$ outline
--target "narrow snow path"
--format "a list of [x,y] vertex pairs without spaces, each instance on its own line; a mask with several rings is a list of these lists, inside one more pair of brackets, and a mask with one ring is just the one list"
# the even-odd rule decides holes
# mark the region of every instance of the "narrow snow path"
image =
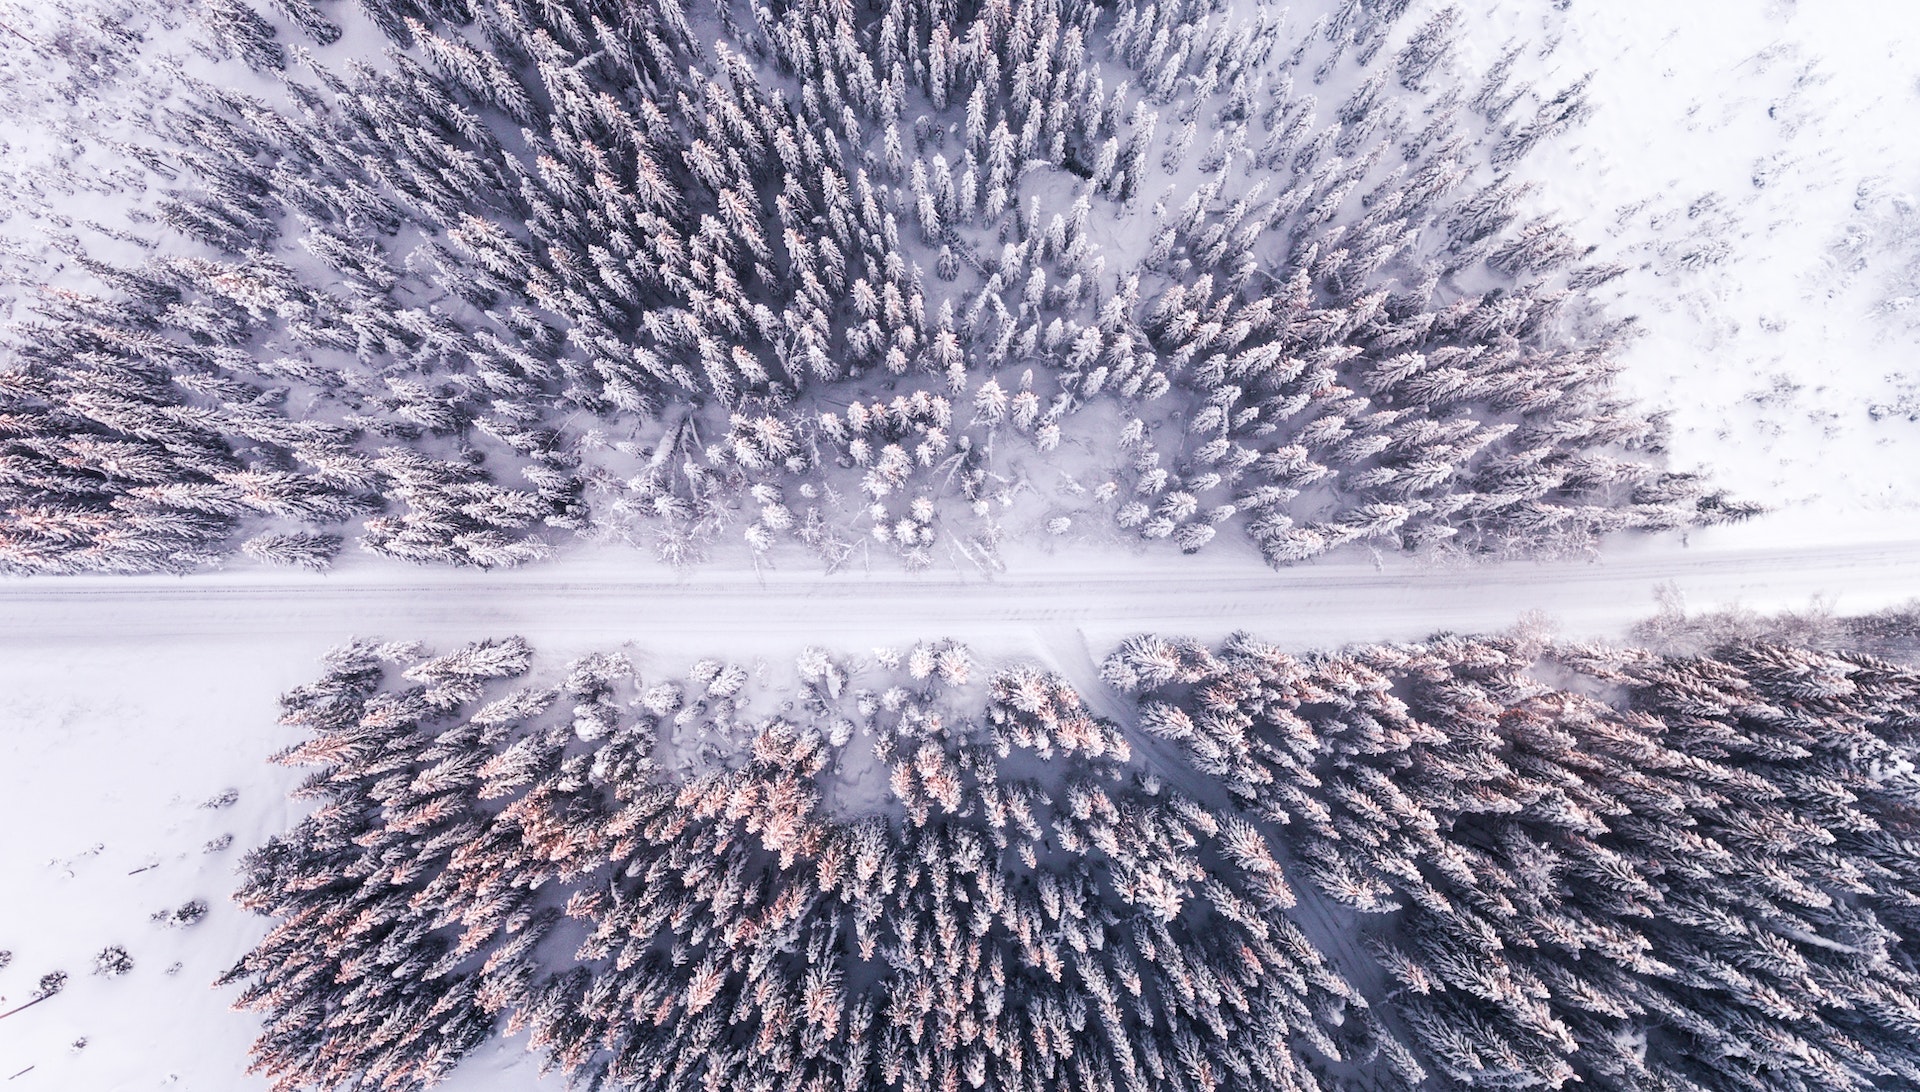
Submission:
[[1102,558],[1081,568],[1057,558],[1009,576],[861,575],[703,570],[681,578],[606,558],[582,558],[504,574],[370,566],[320,576],[256,570],[185,577],[79,577],[0,581],[0,646],[72,641],[374,636],[438,641],[509,632],[568,646],[616,643],[671,644],[733,654],[812,643],[843,647],[932,636],[1001,644],[1011,637],[1077,629],[1093,647],[1142,630],[1214,638],[1242,628],[1299,648],[1507,627],[1524,613],[1540,611],[1577,636],[1616,633],[1657,610],[1656,589],[1670,584],[1692,609],[1737,605],[1758,610],[1799,608],[1818,597],[1849,613],[1893,605],[1920,596],[1920,537],[1888,541],[1779,547],[1650,545],[1610,552],[1604,559],[1447,566],[1417,565],[1398,559],[1313,564],[1277,572],[1232,559]]

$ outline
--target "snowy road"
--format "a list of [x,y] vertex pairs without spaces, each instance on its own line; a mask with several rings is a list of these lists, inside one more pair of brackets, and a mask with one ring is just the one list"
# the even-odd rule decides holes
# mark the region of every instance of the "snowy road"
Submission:
[[677,579],[618,560],[581,558],[504,574],[366,566],[317,577],[258,571],[185,577],[40,579],[0,583],[0,644],[188,638],[341,638],[356,633],[431,640],[509,631],[561,643],[693,641],[715,650],[747,644],[842,644],[941,636],[975,640],[1019,632],[1077,630],[1093,641],[1148,630],[1213,638],[1241,628],[1300,647],[1505,627],[1526,611],[1543,611],[1572,634],[1613,633],[1656,610],[1656,587],[1671,582],[1692,610],[1738,605],[1761,610],[1803,607],[1818,595],[1844,611],[1870,610],[1920,597],[1920,539],[1765,549],[1654,544],[1611,552],[1605,560],[1443,567],[1345,562],[1315,564],[1277,572],[1231,559],[1107,558],[1100,567],[1074,569],[1057,560],[996,578],[702,571]]

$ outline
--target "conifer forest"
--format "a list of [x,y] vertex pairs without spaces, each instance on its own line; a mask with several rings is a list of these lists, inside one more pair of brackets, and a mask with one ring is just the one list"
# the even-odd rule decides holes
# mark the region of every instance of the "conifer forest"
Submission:
[[1073,3],[716,5],[368,0],[363,12],[388,42],[377,54],[341,56],[342,30],[314,0],[287,0],[277,22],[237,0],[211,0],[199,16],[241,88],[187,81],[127,143],[171,178],[153,204],[153,253],[134,265],[74,255],[97,284],[52,294],[13,336],[0,564],[19,572],[192,570],[240,550],[273,563],[324,567],[351,529],[360,548],[416,562],[492,567],[534,562],[576,534],[635,540],[674,564],[695,563],[721,538],[759,552],[812,552],[827,569],[876,551],[924,568],[942,537],[990,564],[1041,466],[1073,481],[1070,521],[1196,553],[1225,530],[1285,565],[1361,540],[1392,549],[1511,553],[1579,547],[1606,533],[1736,520],[1756,507],[1661,464],[1661,427],[1611,391],[1617,324],[1590,297],[1612,274],[1549,216],[1523,216],[1513,167],[1585,110],[1580,84],[1533,94],[1498,64],[1467,89],[1431,79],[1451,42],[1446,13],[1403,35],[1406,0],[1344,3],[1299,43],[1281,40],[1271,19],[1182,0],[1136,7]]
[[1920,18],[1892,0],[1732,0],[1707,10],[1553,0],[0,0],[0,890],[0,1074],[10,1091],[413,1092],[1920,1092],[1920,487],[1915,428],[1920,147],[1902,136],[1920,80]]
[[[645,683],[618,656],[591,655],[529,682],[525,641],[489,641],[415,661],[407,648],[354,644],[330,653],[323,677],[284,696],[285,719],[310,735],[277,760],[313,769],[296,791],[318,809],[245,858],[238,900],[276,924],[226,975],[247,983],[237,1002],[267,1015],[256,1065],[287,1087],[425,1087],[499,1026],[586,1088],[1307,1090],[1325,1088],[1835,1089],[1920,1087],[1920,980],[1914,969],[1920,862],[1913,848],[1920,673],[1876,657],[1749,640],[1693,656],[1471,636],[1297,657],[1241,634],[1220,646],[1142,635],[1105,660],[1101,680],[1128,697],[1127,724],[1096,715],[1063,678],[1025,666],[976,678],[965,648],[919,646],[859,687],[829,652],[809,648],[774,715],[752,712],[740,666],[702,659],[683,679]],[[684,771],[687,752],[730,737],[734,761]]]

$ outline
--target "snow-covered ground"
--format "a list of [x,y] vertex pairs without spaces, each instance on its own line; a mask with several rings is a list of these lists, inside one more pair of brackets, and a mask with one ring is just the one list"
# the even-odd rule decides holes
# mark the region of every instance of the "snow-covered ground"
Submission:
[[[1618,545],[1600,562],[1519,563],[1463,570],[1337,562],[1274,573],[1234,556],[1147,560],[1062,553],[997,580],[704,572],[678,580],[623,556],[590,553],[524,573],[468,574],[359,564],[326,579],[237,572],[200,577],[0,584],[0,947],[14,956],[0,972],[0,1012],[27,1000],[40,975],[62,969],[72,977],[60,995],[0,1021],[0,1079],[9,1091],[171,1088],[239,1092],[265,1087],[243,1071],[254,1024],[206,984],[258,938],[262,925],[225,902],[238,854],[289,823],[291,772],[263,761],[294,737],[275,723],[275,695],[313,676],[318,654],[353,634],[425,639],[443,648],[481,635],[524,633],[551,655],[633,641],[644,649],[787,658],[807,643],[847,647],[944,636],[1044,662],[1091,691],[1090,667],[1114,639],[1146,629],[1213,637],[1247,628],[1294,649],[1502,627],[1541,610],[1573,635],[1616,635],[1658,607],[1656,589],[1671,584],[1692,607],[1801,608],[1820,595],[1847,612],[1896,604],[1920,593],[1920,364],[1920,144],[1909,135],[1920,92],[1920,7],[1869,0],[1726,0],[1707,3],[1498,0],[1468,4],[1467,43],[1484,61],[1512,34],[1557,41],[1534,65],[1543,84],[1593,72],[1594,117],[1539,161],[1539,205],[1571,220],[1628,272],[1615,283],[1621,310],[1638,315],[1647,333],[1624,358],[1629,389],[1672,414],[1674,459],[1780,510],[1755,522],[1673,541]],[[466,1092],[543,1086],[514,1041],[485,1046],[448,1087]],[[119,979],[91,974],[95,952],[122,944],[135,966]],[[198,899],[210,907],[197,924],[171,929],[150,919]]]
[[[227,1010],[234,989],[212,990],[208,984],[257,942],[266,924],[227,902],[239,856],[298,818],[286,795],[302,774],[263,760],[301,735],[275,723],[278,693],[315,677],[318,655],[337,640],[332,633],[280,634],[268,640],[207,637],[120,640],[101,634],[85,642],[40,642],[17,632],[0,653],[0,820],[0,945],[13,959],[0,973],[0,1012],[27,1001],[42,974],[66,971],[67,987],[47,1001],[0,1020],[0,1078],[8,1088],[54,1092],[154,1089],[230,1092],[264,1089],[267,1082],[244,1073],[256,1019]],[[484,1046],[449,1090],[545,1087],[521,1042]],[[114,979],[92,974],[94,955],[112,944],[125,948],[133,969]],[[207,905],[205,916],[190,926],[172,926],[151,920],[196,900]]]
[[1646,404],[1671,411],[1675,464],[1709,467],[1717,482],[1779,510],[1730,536],[1746,541],[1837,541],[1864,530],[1914,526],[1920,515],[1920,399],[1920,144],[1911,136],[1920,90],[1920,6],[1876,0],[1729,0],[1707,3],[1614,2],[1543,5],[1497,0],[1469,19],[1469,43],[1491,53],[1511,34],[1555,42],[1551,57],[1534,60],[1543,87],[1591,74],[1592,117],[1530,163],[1540,206],[1563,216],[1628,272],[1614,283],[1620,312],[1637,316],[1646,333],[1622,358],[1625,387]]

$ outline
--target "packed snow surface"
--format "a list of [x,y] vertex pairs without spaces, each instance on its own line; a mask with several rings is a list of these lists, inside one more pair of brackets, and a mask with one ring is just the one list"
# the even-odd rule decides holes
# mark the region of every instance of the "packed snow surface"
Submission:
[[735,653],[787,653],[809,643],[840,645],[950,637],[989,648],[1032,647],[1036,634],[1080,633],[1099,651],[1132,633],[1165,632],[1214,639],[1245,629],[1298,649],[1506,628],[1522,615],[1539,612],[1581,635],[1616,636],[1678,595],[1686,604],[1766,610],[1804,608],[1818,598],[1839,611],[1858,612],[1893,606],[1915,597],[1910,577],[1920,565],[1920,540],[1903,539],[1828,546],[1761,547],[1732,545],[1618,551],[1602,559],[1443,567],[1402,563],[1329,562],[1272,572],[1246,561],[1194,559],[1171,568],[1122,559],[1055,559],[997,577],[874,575],[699,570],[679,578],[634,571],[619,554],[502,573],[373,567],[314,577],[256,570],[195,577],[95,577],[0,583],[0,641],[84,646],[96,641],[245,639],[302,643],[319,635],[373,635],[444,642],[512,632],[543,642],[630,640],[642,647],[696,646]]

